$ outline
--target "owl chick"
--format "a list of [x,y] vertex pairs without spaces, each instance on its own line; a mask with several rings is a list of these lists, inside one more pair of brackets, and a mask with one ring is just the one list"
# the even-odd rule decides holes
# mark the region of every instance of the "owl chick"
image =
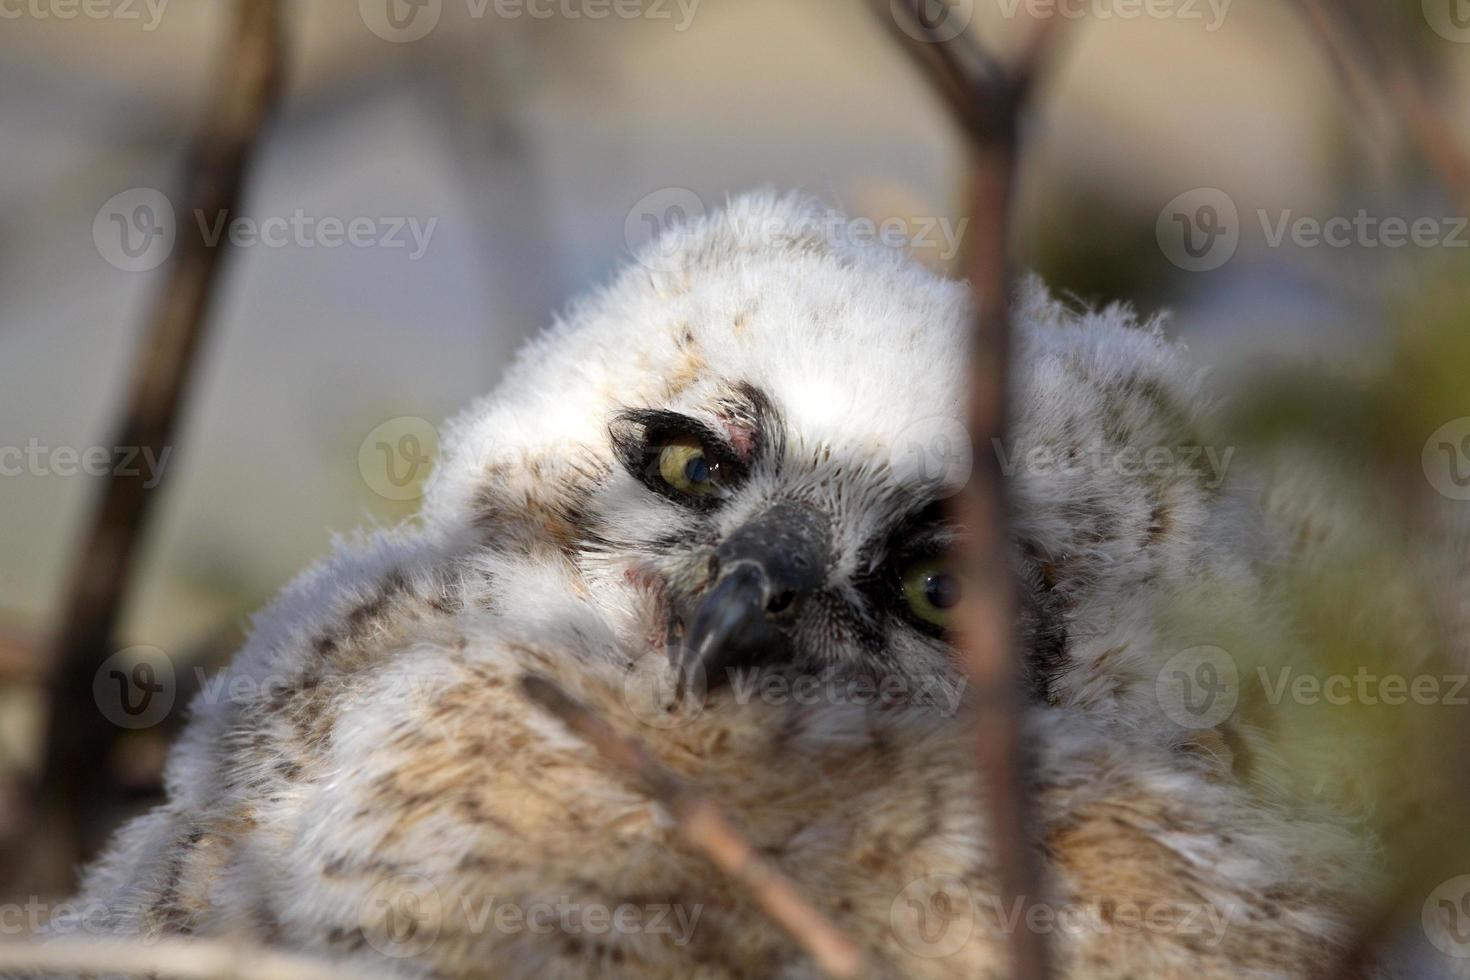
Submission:
[[1175,612],[1212,596],[1247,604],[1259,593],[1254,510],[1204,430],[1202,381],[1158,329],[1120,309],[1074,313],[1031,283],[1018,299],[1013,435],[994,450],[1009,487],[1037,813],[1031,841],[1046,868],[1047,894],[1004,905],[975,780],[965,689],[946,630],[960,587],[944,556],[956,535],[942,502],[968,474],[962,409],[971,306],[965,286],[936,277],[890,249],[834,237],[832,216],[806,199],[755,194],[668,236],[524,350],[498,391],[453,420],[418,520],[357,538],[294,583],[260,616],[224,682],[205,691],[168,767],[168,803],[125,828],[87,877],[78,907],[123,935],[239,936],[405,977],[813,977],[806,956],[674,833],[668,814],[519,692],[526,673],[550,677],[723,806],[745,835],[878,962],[907,977],[1004,977],[1009,931],[1046,931],[1063,977],[1304,977],[1331,964],[1367,875],[1359,844],[1339,823],[1296,805],[1258,773],[1252,733],[1159,695],[1169,659],[1209,640]]

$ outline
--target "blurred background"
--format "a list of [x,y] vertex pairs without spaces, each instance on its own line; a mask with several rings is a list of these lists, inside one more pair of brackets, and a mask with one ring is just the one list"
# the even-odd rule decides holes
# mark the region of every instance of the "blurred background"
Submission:
[[[648,0],[630,5],[583,0],[302,0],[287,5],[291,39],[284,99],[260,146],[243,211],[257,222],[276,216],[307,230],[238,243],[224,276],[172,451],[116,644],[159,647],[177,664],[218,663],[258,607],[343,531],[411,515],[416,495],[375,470],[371,434],[413,432],[430,452],[436,424],[494,385],[516,347],[575,295],[601,282],[673,211],[717,208],[728,196],[759,187],[806,190],[858,217],[898,222],[922,262],[953,267],[963,227],[963,145],[949,118],[870,10],[855,0]],[[1146,312],[1172,310],[1170,328],[1223,373],[1294,360],[1336,360],[1388,349],[1393,318],[1422,270],[1454,262],[1462,275],[1470,233],[1409,154],[1392,142],[1394,107],[1361,112],[1299,11],[1276,0],[1182,0],[1154,3],[1063,2],[1083,10],[1045,81],[1030,128],[1016,223],[1022,260],[1082,303],[1128,300]],[[0,489],[0,771],[34,768],[42,714],[37,683],[83,529],[104,481],[67,466],[59,450],[109,446],[136,352],[167,267],[120,250],[107,232],[155,194],[177,203],[185,152],[201,125],[231,8],[218,0],[0,0],[0,446],[10,449]],[[1470,145],[1470,12],[1463,0],[1413,0],[1366,7],[1445,113],[1456,140]],[[1299,233],[1298,219],[1323,222],[1360,213],[1433,221],[1422,240],[1391,246],[1358,229],[1339,247]],[[1010,50],[1043,0],[980,0],[960,5],[996,51]],[[143,732],[128,759],[139,787],[153,785],[164,738]],[[329,245],[331,222],[362,227],[360,242]]]

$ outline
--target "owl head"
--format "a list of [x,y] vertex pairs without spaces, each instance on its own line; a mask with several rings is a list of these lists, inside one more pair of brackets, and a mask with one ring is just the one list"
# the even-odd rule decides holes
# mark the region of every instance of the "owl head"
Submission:
[[1224,492],[1200,456],[1183,456],[1198,444],[1199,384],[1154,324],[1138,325],[1127,311],[1072,312],[1031,284],[1018,299],[1013,433],[976,461],[962,423],[972,315],[967,287],[929,272],[892,247],[851,240],[843,217],[803,198],[757,194],[736,200],[719,214],[673,229],[523,351],[499,390],[454,420],[425,507],[426,520],[498,550],[562,567],[630,644],[659,649],[714,688],[733,670],[768,667],[874,675],[923,691],[957,676],[949,629],[960,586],[947,554],[959,533],[944,504],[968,479],[995,470],[1011,483],[1014,573],[1030,689],[1042,701],[1085,701],[1125,715],[1133,652],[1113,649],[1147,611],[1116,606],[1131,588],[1191,571],[1223,540],[1211,523],[1213,496]]

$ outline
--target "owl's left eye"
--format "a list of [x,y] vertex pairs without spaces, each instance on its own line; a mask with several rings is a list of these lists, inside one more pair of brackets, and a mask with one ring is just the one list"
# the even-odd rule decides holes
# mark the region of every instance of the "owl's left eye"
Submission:
[[713,495],[720,487],[721,468],[719,463],[709,455],[701,442],[692,438],[681,438],[665,444],[658,450],[657,465],[659,477],[671,488],[682,493],[703,497]]
[[914,617],[928,625],[943,630],[951,628],[954,612],[961,598],[961,584],[959,575],[952,570],[948,562],[943,557],[924,558],[907,566],[901,574],[899,584],[907,611]]

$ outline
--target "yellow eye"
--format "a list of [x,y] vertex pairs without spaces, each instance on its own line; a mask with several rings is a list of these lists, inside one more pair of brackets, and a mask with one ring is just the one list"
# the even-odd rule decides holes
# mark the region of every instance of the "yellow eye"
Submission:
[[659,451],[658,468],[661,478],[671,487],[682,492],[701,496],[713,493],[718,488],[718,464],[708,457],[703,447],[696,439],[680,439],[667,444]]
[[904,598],[913,614],[926,622],[942,628],[948,628],[952,625],[953,613],[961,598],[961,585],[959,576],[952,571],[945,559],[937,557],[919,561],[909,566],[902,575],[901,586]]

